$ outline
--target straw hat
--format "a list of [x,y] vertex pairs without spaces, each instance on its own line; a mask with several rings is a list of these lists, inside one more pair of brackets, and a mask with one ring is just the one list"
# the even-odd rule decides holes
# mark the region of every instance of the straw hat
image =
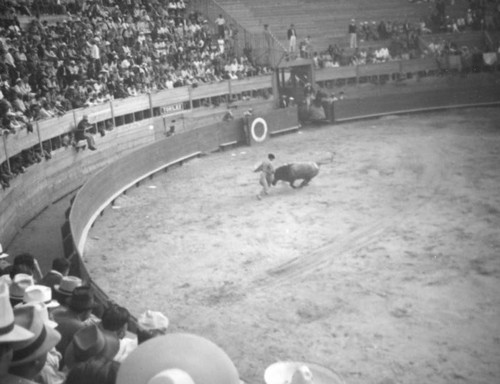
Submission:
[[54,290],[58,293],[67,296],[71,296],[74,289],[77,287],[81,286],[83,283],[81,279],[75,276],[64,276],[59,284],[54,285]]
[[[190,379],[197,384],[240,384],[238,372],[232,361],[222,349],[212,342],[200,336],[184,333],[174,333],[153,338],[139,345],[122,363],[119,369],[116,384],[191,384]],[[180,371],[186,374],[180,374],[175,371]]]
[[59,306],[59,304],[56,300],[52,300],[52,292],[51,288],[46,286],[40,285],[33,285],[28,287],[27,287],[24,293],[23,302],[27,304],[30,303],[44,303],[47,308],[53,308]]
[[156,375],[148,381],[148,384],[195,384],[195,383],[189,374],[184,371],[177,369],[170,369],[163,371]]
[[28,305],[14,309],[15,323],[31,331],[35,336],[25,341],[13,344],[13,358],[10,366],[18,366],[32,361],[42,356],[57,345],[61,338],[60,334],[44,322],[44,317],[42,306]]
[[266,368],[264,375],[265,384],[345,384],[345,383],[342,377],[333,371],[325,367],[311,363],[286,361],[282,361],[273,364]]
[[160,312],[149,310],[147,310],[139,316],[138,321],[138,325],[142,328],[148,330],[159,330],[166,331],[169,325],[169,319],[164,315]]
[[24,297],[25,290],[30,286],[34,285],[34,280],[32,276],[24,273],[20,273],[15,275],[12,281],[10,288],[10,299],[16,301],[22,302]]
[[24,341],[31,338],[35,335],[26,329],[14,323],[14,315],[12,307],[9,300],[9,289],[8,284],[0,283],[0,343],[6,343]]
[[15,306],[15,308],[18,308],[26,306],[32,306],[37,307],[41,315],[43,323],[54,329],[57,328],[58,324],[54,321],[50,319],[49,315],[48,308],[45,303],[41,302],[33,302],[31,303],[21,303]]

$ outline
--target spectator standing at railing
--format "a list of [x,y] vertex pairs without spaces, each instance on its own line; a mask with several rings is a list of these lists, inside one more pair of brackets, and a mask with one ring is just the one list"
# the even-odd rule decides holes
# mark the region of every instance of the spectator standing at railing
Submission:
[[215,21],[216,26],[217,24],[218,36],[218,37],[224,39],[225,37],[225,26],[226,22],[221,13]]
[[351,19],[351,21],[348,27],[349,40],[350,44],[350,48],[356,48],[358,47],[357,40],[357,28],[356,24],[355,19]]
[[289,52],[291,53],[295,53],[297,50],[297,35],[295,27],[293,23],[292,23],[289,28],[287,32],[287,35],[289,43]]
[[268,55],[271,51],[273,46],[273,40],[271,32],[269,29],[269,25],[268,24],[264,24],[264,37],[266,44],[266,48]]

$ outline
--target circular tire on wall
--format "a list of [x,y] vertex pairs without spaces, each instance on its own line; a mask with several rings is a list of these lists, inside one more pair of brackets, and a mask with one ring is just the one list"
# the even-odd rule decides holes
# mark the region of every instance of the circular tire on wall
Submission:
[[260,117],[256,117],[252,122],[250,130],[251,132],[251,137],[254,142],[259,143],[263,142],[267,139],[268,133],[268,128],[267,123],[264,118]]

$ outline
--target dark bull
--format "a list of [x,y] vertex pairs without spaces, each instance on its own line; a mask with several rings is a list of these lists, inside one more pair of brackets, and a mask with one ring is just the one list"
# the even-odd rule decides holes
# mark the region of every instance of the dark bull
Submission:
[[273,186],[280,180],[290,183],[291,188],[298,188],[293,184],[297,180],[303,180],[298,187],[300,188],[306,186],[319,172],[319,163],[310,161],[312,162],[301,162],[286,164],[276,168],[274,175]]

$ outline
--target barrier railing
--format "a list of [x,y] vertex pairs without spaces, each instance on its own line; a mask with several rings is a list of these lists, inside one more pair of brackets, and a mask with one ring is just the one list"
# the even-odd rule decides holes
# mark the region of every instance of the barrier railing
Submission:
[[134,114],[145,111],[150,113],[143,118],[152,117],[154,108],[162,108],[181,103],[185,103],[189,106],[188,110],[196,106],[195,101],[225,95],[231,96],[236,93],[251,92],[257,90],[270,90],[272,86],[270,74],[251,78],[251,80],[228,80],[212,84],[202,84],[195,88],[186,86],[149,94],[145,94],[124,99],[117,99],[100,105],[68,111],[64,116],[37,121],[34,125],[34,132],[30,133],[24,129],[15,134],[11,134],[2,136],[3,144],[0,145],[0,164],[23,151],[33,147],[53,138],[73,132],[83,115],[87,114],[91,123],[96,124],[103,123],[109,120],[115,126],[117,119],[131,114],[134,122],[136,118]]
[[[33,134],[23,130],[19,133],[1,137],[4,145],[0,144],[0,164],[24,150],[39,145],[46,141],[72,132],[84,114],[88,114],[90,122],[99,124],[109,121],[116,127],[118,119],[131,114],[131,121],[136,121],[136,114],[147,110],[147,114],[143,118],[153,117],[154,109],[161,108],[183,103],[187,106],[187,110],[197,107],[201,105],[198,101],[215,97],[223,97],[227,96],[229,101],[232,95],[248,93],[271,89],[271,75],[264,75],[240,80],[229,80],[212,84],[203,84],[195,88],[187,86],[144,95],[111,101],[104,104],[84,109],[73,110],[60,117],[35,122]],[[362,78],[394,76],[400,78],[410,74],[416,74],[423,73],[430,74],[447,69],[433,57],[428,57],[414,60],[405,60],[359,66],[349,66],[323,69],[315,71],[316,82],[320,84],[339,81],[346,82],[351,80],[357,85]],[[499,69],[497,57],[497,64],[492,69]]]

